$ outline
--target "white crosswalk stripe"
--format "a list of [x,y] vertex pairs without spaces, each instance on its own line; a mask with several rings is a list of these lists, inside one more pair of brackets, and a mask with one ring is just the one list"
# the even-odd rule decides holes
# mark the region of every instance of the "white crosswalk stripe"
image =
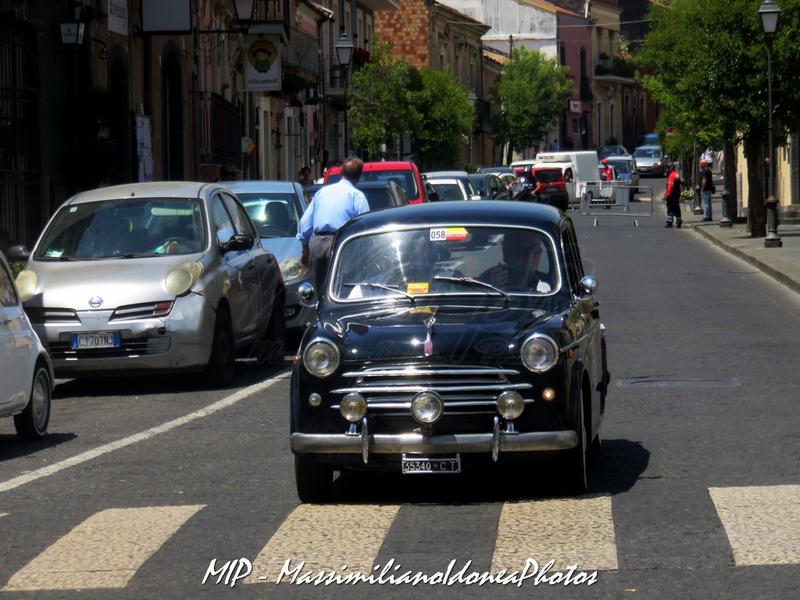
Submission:
[[554,569],[564,569],[576,563],[581,570],[614,570],[618,568],[617,553],[610,496],[549,499],[505,504],[500,517],[492,563],[492,572],[498,572],[504,569],[510,571],[522,569],[527,559],[532,557],[540,566],[555,559]]
[[709,492],[728,538],[736,566],[791,564],[800,563],[800,485],[709,488]]
[[35,558],[13,576],[2,591],[27,591],[117,588],[124,588],[146,560],[157,550],[191,517],[205,506],[201,505],[188,505],[104,510],[90,517]]
[[290,514],[253,562],[253,571],[245,583],[276,582],[286,560],[291,559],[293,566],[305,561],[304,570],[340,570],[345,563],[348,571],[358,571],[370,573],[381,545],[399,510],[400,505],[301,505]]

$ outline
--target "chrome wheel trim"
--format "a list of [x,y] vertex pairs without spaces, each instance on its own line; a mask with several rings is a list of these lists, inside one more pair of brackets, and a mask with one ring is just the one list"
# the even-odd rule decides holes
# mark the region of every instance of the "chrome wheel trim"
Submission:
[[37,373],[34,383],[31,400],[31,408],[32,418],[34,426],[39,433],[43,433],[46,428],[49,419],[50,405],[50,386],[49,377],[44,370],[40,369]]

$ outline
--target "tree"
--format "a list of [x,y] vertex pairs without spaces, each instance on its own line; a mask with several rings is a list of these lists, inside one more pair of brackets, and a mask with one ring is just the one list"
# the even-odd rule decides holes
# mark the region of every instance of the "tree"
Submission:
[[411,124],[417,119],[411,101],[411,69],[407,62],[392,56],[391,47],[386,44],[376,44],[375,49],[367,63],[353,75],[351,89],[351,104],[347,114],[353,124],[352,135],[352,144],[362,150],[365,157],[379,157],[381,144],[385,143],[390,153],[397,143],[401,135],[409,132]]
[[466,89],[449,73],[425,67],[419,74],[419,89],[412,92],[412,100],[417,119],[413,131],[414,147],[417,160],[425,170],[454,165],[454,157],[458,157],[464,144],[464,136],[471,136],[474,120],[474,109],[468,98]]
[[530,51],[523,46],[514,47],[511,60],[502,70],[497,86],[498,101],[503,108],[503,117],[502,130],[511,146],[509,153],[515,148],[520,149],[532,146],[545,138],[555,125],[563,110],[566,100],[572,95],[572,86],[567,77],[567,69],[559,65],[555,60],[546,57],[538,51]]
[[[764,36],[758,12],[762,0],[673,0],[670,4],[652,6],[650,15],[654,23],[636,60],[645,72],[643,82],[657,102],[687,131],[703,144],[722,139],[726,144],[742,141],[748,162],[748,222],[752,236],[765,236],[764,180],[766,176],[765,151],[768,129],[767,90],[767,57]],[[795,41],[800,33],[800,0],[779,0],[782,11],[773,47],[773,117],[776,145],[785,140],[787,132],[800,126],[800,111],[796,111],[800,96],[800,71],[796,67],[800,58],[800,46]],[[732,173],[726,173],[726,188],[733,189]]]

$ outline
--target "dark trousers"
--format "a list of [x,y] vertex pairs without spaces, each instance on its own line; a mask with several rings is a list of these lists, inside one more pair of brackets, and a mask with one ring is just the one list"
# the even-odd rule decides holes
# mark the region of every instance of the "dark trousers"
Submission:
[[674,216],[678,222],[682,222],[682,218],[680,204],[680,198],[675,196],[666,198],[667,214],[667,218],[668,222],[672,222]]
[[334,235],[313,235],[310,241],[309,250],[310,266],[312,273],[314,285],[318,295],[321,294],[326,278],[330,260]]

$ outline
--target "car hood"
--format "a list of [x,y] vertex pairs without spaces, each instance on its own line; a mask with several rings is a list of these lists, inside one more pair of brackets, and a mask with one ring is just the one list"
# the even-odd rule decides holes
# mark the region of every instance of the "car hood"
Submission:
[[[339,339],[346,349],[344,360],[399,360],[423,358],[448,362],[484,363],[488,358],[503,356],[521,333],[557,315],[542,309],[522,308],[451,307],[429,306],[399,310],[394,306],[387,309],[345,314],[332,312],[322,316],[321,325],[329,335]],[[430,345],[426,354],[426,340],[430,330]],[[427,324],[432,318],[434,323],[429,328]]]
[[[191,255],[67,262],[31,261],[27,268],[37,273],[37,293],[27,302],[26,306],[41,306],[51,308],[71,308],[75,310],[101,310],[112,309],[122,306],[171,299],[164,286],[164,279],[172,269],[185,262],[202,260],[203,254]],[[102,298],[100,306],[90,306],[89,299]]]

